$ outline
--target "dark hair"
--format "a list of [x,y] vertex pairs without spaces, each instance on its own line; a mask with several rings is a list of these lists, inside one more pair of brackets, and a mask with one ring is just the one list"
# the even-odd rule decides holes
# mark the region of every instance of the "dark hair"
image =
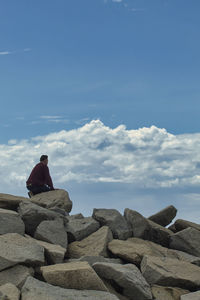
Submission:
[[43,155],[40,157],[40,161],[44,161],[44,160],[48,159],[48,155]]

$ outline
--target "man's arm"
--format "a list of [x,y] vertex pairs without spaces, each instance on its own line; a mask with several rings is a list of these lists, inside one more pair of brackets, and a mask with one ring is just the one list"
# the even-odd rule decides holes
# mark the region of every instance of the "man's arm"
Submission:
[[50,175],[48,166],[45,166],[45,184],[47,184],[50,188],[54,189],[52,180]]

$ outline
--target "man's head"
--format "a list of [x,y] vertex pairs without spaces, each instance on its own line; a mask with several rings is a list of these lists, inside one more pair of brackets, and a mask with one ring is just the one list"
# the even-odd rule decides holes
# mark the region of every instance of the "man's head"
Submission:
[[40,158],[40,162],[41,162],[46,165],[48,164],[48,156],[46,155],[42,155]]

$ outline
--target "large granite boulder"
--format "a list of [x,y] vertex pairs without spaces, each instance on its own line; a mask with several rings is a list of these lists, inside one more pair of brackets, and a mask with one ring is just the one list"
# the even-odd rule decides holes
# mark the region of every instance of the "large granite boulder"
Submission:
[[141,263],[141,270],[143,275],[149,284],[152,285],[156,284],[156,285],[176,287],[192,290],[200,288],[200,268],[197,266],[186,262],[164,257],[144,256],[144,257]]
[[100,226],[107,226],[111,229],[114,238],[125,240],[130,237],[132,236],[132,232],[130,228],[128,226],[127,222],[123,216],[115,209],[95,209],[94,208],[92,217],[96,220],[102,225]]
[[199,224],[189,221],[181,219],[177,219],[174,224],[173,224],[176,230],[176,232],[183,230],[189,227],[193,228],[200,231],[200,224]]
[[34,237],[36,239],[48,242],[54,244],[59,245],[64,248],[66,248],[68,243],[68,239],[66,231],[64,226],[63,219],[59,218],[57,218],[57,219],[49,221],[44,221],[40,223],[35,232]]
[[17,210],[18,207],[21,202],[25,202],[29,201],[29,198],[27,198],[19,196],[15,196],[13,195],[0,193],[0,208],[15,210]]
[[149,285],[144,278],[139,270],[135,265],[131,264],[122,265],[109,263],[95,263],[93,266],[94,269],[101,278],[104,278],[113,282],[120,286],[123,291],[123,294],[129,298],[129,299],[136,300],[134,299],[141,300],[152,299],[152,297],[151,290]]
[[66,248],[61,247],[60,245],[55,245],[44,241],[38,240],[34,240],[45,249],[45,256],[48,263],[49,264],[54,264],[63,263],[64,261],[64,257],[66,252]]
[[28,277],[22,289],[21,294],[21,300],[47,300],[45,299],[52,300],[65,300],[63,299],[78,300],[119,300],[116,296],[104,291],[90,290],[85,290],[67,289],[61,288],[57,286],[54,286],[45,282],[43,282],[31,277]]
[[0,272],[0,286],[9,283],[11,283],[20,289],[22,289],[21,288],[25,282],[28,276],[34,275],[34,271],[33,268],[24,266],[25,265],[16,265],[16,266],[9,268]]
[[145,255],[147,255],[159,257],[165,257],[174,258],[180,260],[181,260],[195,264],[200,265],[200,259],[197,257],[188,254],[181,251],[169,249],[153,242],[137,238],[129,238],[128,240],[124,241],[117,240],[113,240],[108,244],[108,248],[115,256],[119,257],[128,262],[134,263],[135,265],[140,266],[141,261]]
[[45,259],[44,258],[44,248],[37,244],[37,243],[30,240],[16,233],[9,233],[4,235],[0,236],[0,270],[3,270],[15,265],[22,263],[27,265],[30,266],[40,265],[44,264]]
[[62,189],[59,189],[55,190],[43,193],[40,193],[31,197],[30,201],[45,208],[51,208],[55,207],[63,209],[67,212],[69,213],[71,211],[72,207],[72,201],[70,200],[68,192]]
[[54,285],[69,289],[88,290],[95,290],[108,291],[102,281],[90,266],[87,262],[72,262],[70,263],[58,264],[50,266],[41,267],[41,271],[45,281],[53,285]]
[[5,300],[19,300],[20,298],[20,292],[16,286],[10,283],[7,283],[7,284],[0,286],[0,299]]
[[24,235],[25,231],[25,226],[21,218],[17,212],[10,210],[4,209],[0,209],[0,235],[8,233],[17,233],[23,235]]
[[68,245],[67,253],[68,255],[67,256],[71,258],[79,258],[85,255],[101,256],[108,257],[107,245],[113,238],[111,230],[107,226],[103,226],[98,230],[90,235],[86,238],[81,241],[77,241],[73,242]]
[[167,287],[155,285],[152,288],[152,293],[155,299],[170,300],[180,300],[181,295],[183,295],[189,293],[189,291],[184,289],[177,288],[171,287]]
[[[57,213],[41,207],[33,203],[29,202],[22,202],[24,203],[20,203],[18,211],[25,225],[25,230],[27,234],[34,235],[36,229],[41,222],[45,220],[56,220],[54,219],[63,217],[61,215]],[[66,221],[67,223],[67,218]]]
[[91,217],[88,217],[84,218],[69,218],[69,221],[66,226],[66,231],[68,235],[68,241],[71,242],[75,241],[79,241],[85,238],[94,232],[98,230],[100,226],[98,222]]
[[165,227],[166,226],[170,224],[175,217],[177,212],[177,209],[172,205],[170,205],[157,213],[149,217],[148,219],[160,225]]
[[200,231],[190,227],[174,234],[171,236],[170,245],[171,248],[179,250],[184,251],[192,255],[194,255],[200,257]]
[[189,293],[181,296],[180,300],[199,300],[200,298],[200,291],[196,291],[198,292]]

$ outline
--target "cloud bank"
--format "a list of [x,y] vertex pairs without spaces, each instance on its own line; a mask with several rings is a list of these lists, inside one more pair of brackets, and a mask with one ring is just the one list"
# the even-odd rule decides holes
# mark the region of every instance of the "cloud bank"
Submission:
[[43,136],[36,137],[26,140],[10,140],[7,145],[0,145],[0,181],[5,187],[14,184],[19,187],[23,185],[33,166],[38,160],[42,153],[46,153],[49,155],[51,172],[56,185],[67,183],[68,181],[85,182],[112,182],[132,184],[138,188],[155,188],[193,187],[200,185],[200,143],[199,145],[200,134],[172,135],[165,130],[152,126],[149,128],[142,128],[135,130],[127,130],[125,126],[121,125],[113,129],[106,126],[99,120],[93,120],[80,128],[68,131],[64,130]]

